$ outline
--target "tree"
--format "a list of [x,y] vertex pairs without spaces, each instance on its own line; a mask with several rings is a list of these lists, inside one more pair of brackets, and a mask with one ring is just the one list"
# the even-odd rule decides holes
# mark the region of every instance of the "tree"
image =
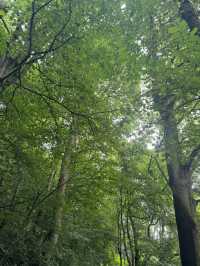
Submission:
[[[199,191],[198,193],[199,157],[199,34],[198,3],[194,5],[188,0],[180,1],[140,0],[106,1],[102,0],[34,1],[17,1],[0,12],[0,116],[1,122],[0,137],[0,207],[2,211],[0,215],[0,265],[67,265],[72,266],[107,265],[134,266],[179,265],[177,238],[179,238],[180,254],[182,265],[199,265],[198,242]],[[177,223],[177,234],[175,228]]]
[[[196,26],[198,36],[198,23],[197,14],[190,1],[181,1],[180,9],[175,9],[171,7],[173,3],[168,1],[171,5],[169,9],[163,1],[152,1],[148,4],[148,8],[144,7],[145,19],[143,16],[143,24],[145,29],[140,35],[142,51],[144,57],[148,56],[146,71],[143,71],[144,78],[148,92],[153,101],[153,107],[160,115],[160,123],[163,129],[163,133],[166,161],[168,172],[169,182],[172,192],[178,232],[179,238],[180,252],[182,261],[182,265],[199,265],[199,239],[198,224],[196,215],[195,204],[192,194],[192,176],[195,170],[194,160],[198,154],[199,145],[191,142],[192,132],[186,132],[188,133],[186,138],[190,139],[190,147],[187,146],[183,137],[185,128],[187,127],[188,120],[178,112],[179,106],[184,106],[189,109],[192,101],[198,97],[198,90],[194,90],[193,76],[198,75],[198,71],[195,65],[195,60],[193,55],[197,53],[198,47],[197,39],[195,31],[188,32],[185,23],[173,17],[180,10],[181,16],[187,23],[192,31]],[[191,74],[189,83],[184,83],[184,76],[188,70]],[[195,115],[196,110],[193,109],[186,113],[192,120]],[[148,28],[150,24],[151,30],[145,32]],[[189,52],[191,59],[187,60]]]

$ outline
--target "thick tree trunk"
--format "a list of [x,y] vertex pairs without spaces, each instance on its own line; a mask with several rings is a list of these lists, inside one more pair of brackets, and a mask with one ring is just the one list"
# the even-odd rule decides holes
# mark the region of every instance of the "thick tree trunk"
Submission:
[[[199,233],[195,210],[194,201],[192,197],[191,186],[192,184],[190,168],[189,170],[186,165],[182,165],[181,158],[181,154],[178,136],[178,130],[173,111],[173,102],[165,104],[170,99],[165,96],[164,101],[160,98],[158,102],[154,99],[162,118],[165,135],[164,134],[166,157],[170,186],[173,194],[173,199],[176,221],[179,240],[180,253],[182,266],[200,266],[200,250]],[[180,9],[179,9],[181,17],[187,24],[190,30],[197,29],[196,35],[200,36],[200,22],[198,14],[193,5],[192,1],[188,0],[180,0]]]
[[190,174],[184,167],[180,167],[180,172],[178,176],[171,176],[171,170],[168,165],[168,172],[171,180],[170,185],[172,190],[174,207],[176,220],[179,242],[181,261],[183,266],[189,265],[194,266],[200,266],[199,249],[199,238],[198,225],[196,219],[195,209],[194,206],[194,202],[192,198],[191,185],[191,178]]
[[169,178],[169,182],[173,195],[174,208],[175,212],[177,228],[179,240],[180,254],[181,258],[182,266],[200,266],[199,247],[199,237],[198,226],[196,221],[196,217],[195,210],[192,197],[191,187],[192,183],[190,170],[186,166],[182,164],[181,159],[181,152],[179,143],[178,134],[177,124],[174,116],[173,105],[173,100],[166,97],[160,103],[160,113],[162,118],[164,130],[164,134],[166,157]]
[[[188,265],[195,266],[199,266],[199,253],[198,232],[197,225],[195,221],[195,214],[192,209],[191,202],[192,204],[190,194],[188,190],[184,188],[176,188],[174,194],[173,192],[173,197],[175,213],[179,240],[180,252],[182,264],[184,266]],[[186,208],[185,204],[187,204],[189,208]]]

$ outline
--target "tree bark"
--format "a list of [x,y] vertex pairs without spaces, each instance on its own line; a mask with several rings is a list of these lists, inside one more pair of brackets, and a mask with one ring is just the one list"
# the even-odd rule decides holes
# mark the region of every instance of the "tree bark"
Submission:
[[59,235],[62,225],[63,212],[64,204],[64,199],[66,188],[66,184],[70,178],[70,174],[69,170],[71,159],[71,155],[70,148],[66,145],[64,153],[62,160],[61,165],[60,175],[58,183],[58,190],[57,194],[58,202],[57,201],[58,206],[55,215],[55,222],[53,235],[52,240],[53,238],[53,244],[54,246],[58,243]]
[[16,66],[16,60],[12,58],[5,55],[6,56],[1,57],[0,60],[0,94],[5,88],[5,87],[10,85],[11,84],[15,83],[17,79],[17,72],[14,72],[14,70]]
[[117,222],[118,238],[118,252],[120,260],[120,266],[122,266],[123,263],[122,258],[122,239],[121,224],[121,210],[122,212],[121,208],[118,209],[117,218]]
[[192,2],[188,0],[181,0],[180,3],[180,10],[179,8],[180,14],[183,20],[185,20],[189,27],[191,31],[192,30],[196,28],[197,30],[197,35],[200,36],[200,23],[197,11],[195,9],[193,6]]
[[130,257],[131,265],[131,266],[135,266],[135,258],[134,251],[133,242],[132,244],[133,240],[131,236],[131,234],[129,230],[130,230],[129,221],[128,208],[127,206],[126,217],[126,231],[129,244],[131,259]]
[[131,221],[132,235],[133,233],[134,249],[135,254],[134,259],[134,266],[140,266],[140,252],[138,242],[138,235],[134,221],[130,211],[130,208],[128,212],[130,223]]
[[[165,150],[169,182],[172,191],[174,208],[179,241],[180,254],[182,266],[200,266],[200,255],[199,233],[197,220],[195,210],[194,201],[192,197],[192,172],[187,163],[183,165],[180,144],[179,142],[178,129],[174,111],[174,101],[173,96],[166,95],[164,96],[159,96],[154,94],[153,96],[155,105],[161,116],[164,133]],[[179,12],[181,17],[187,24],[190,30],[196,29],[196,35],[200,36],[200,22],[198,14],[190,0],[179,0],[180,4]],[[155,51],[151,52],[154,56]]]
[[160,112],[163,124],[164,132],[165,149],[166,155],[167,167],[169,179],[169,183],[172,191],[175,214],[178,234],[179,240],[180,254],[182,266],[200,266],[200,259],[199,252],[200,254],[199,243],[199,234],[194,205],[194,201],[192,197],[191,184],[192,186],[191,171],[186,166],[182,164],[181,159],[181,151],[178,136],[178,132],[176,120],[175,120],[173,107],[174,105],[173,100],[165,97],[160,103]]
[[71,128],[69,134],[68,139],[65,144],[64,152],[61,164],[60,172],[60,176],[58,182],[58,186],[57,197],[58,201],[57,204],[58,206],[56,210],[55,217],[53,234],[52,236],[53,246],[56,246],[58,242],[59,238],[59,236],[62,226],[64,207],[64,203],[66,188],[68,182],[71,177],[70,170],[70,166],[72,159],[72,154],[74,147],[76,144],[76,140],[77,136],[75,130],[75,117],[72,122]]
[[131,259],[129,255],[129,252],[127,244],[126,233],[125,227],[126,225],[124,224],[125,220],[125,216],[122,214],[124,214],[123,197],[122,191],[120,191],[120,208],[121,210],[120,215],[120,219],[122,232],[123,244],[126,257],[128,264],[128,266],[132,266]]

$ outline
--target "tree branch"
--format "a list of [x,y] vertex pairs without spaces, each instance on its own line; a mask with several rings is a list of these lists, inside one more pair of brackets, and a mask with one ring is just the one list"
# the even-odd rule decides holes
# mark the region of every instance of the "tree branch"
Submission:
[[62,103],[58,100],[53,97],[50,96],[39,92],[32,89],[24,86],[21,83],[20,88],[21,88],[27,91],[40,97],[44,99],[44,98],[49,100],[50,101],[51,101],[59,105],[65,109],[70,113],[73,115],[80,116],[85,118],[88,119],[88,118],[87,114],[85,114],[73,111],[69,109],[66,105]]
[[169,185],[169,181],[165,173],[159,163],[158,159],[155,157],[154,157],[156,164],[161,174],[164,178],[167,184],[168,185]]
[[21,71],[22,67],[28,64],[32,64],[36,61],[40,59],[44,59],[47,54],[54,52],[62,47],[71,40],[74,36],[71,34],[66,38],[58,43],[57,43],[59,38],[63,33],[71,19],[72,11],[72,5],[70,0],[69,5],[68,15],[66,20],[60,28],[55,34],[46,49],[38,51],[33,51],[33,35],[34,21],[38,13],[52,2],[54,0],[49,0],[40,6],[36,8],[35,0],[33,0],[32,3],[32,10],[31,15],[29,20],[28,41],[28,46],[26,54],[24,56],[18,64],[17,59],[12,59],[16,62],[15,63],[9,72],[6,72],[4,76],[0,77],[0,94],[3,90],[3,85],[5,81],[6,81],[16,73],[22,72]]
[[179,8],[180,14],[183,20],[185,20],[189,27],[191,31],[192,30],[196,28],[197,30],[197,35],[200,36],[200,21],[198,15],[198,14],[192,4],[191,1],[187,0],[180,0],[180,10]]
[[191,170],[191,169],[193,165],[193,163],[197,156],[199,155],[200,151],[200,144],[198,145],[197,146],[197,147],[193,149],[189,156],[189,157],[186,163],[185,162],[185,167],[187,170]]
[[10,34],[10,31],[3,17],[1,15],[0,18],[8,34]]

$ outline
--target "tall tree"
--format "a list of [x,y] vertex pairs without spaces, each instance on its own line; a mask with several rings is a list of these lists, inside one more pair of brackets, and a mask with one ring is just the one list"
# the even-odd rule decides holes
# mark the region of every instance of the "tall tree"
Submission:
[[[174,5],[172,1],[165,3],[162,1],[150,1],[145,8],[145,0],[141,4],[143,15],[143,22],[144,28],[143,32],[139,33],[141,42],[137,42],[142,49],[141,52],[144,57],[148,56],[146,71],[142,71],[143,79],[146,80],[146,90],[152,98],[154,110],[159,112],[160,116],[160,124],[163,129],[164,146],[169,180],[169,184],[171,188],[174,202],[174,207],[176,218],[182,265],[199,265],[199,235],[198,224],[196,214],[195,201],[192,194],[192,179],[195,169],[195,160],[198,154],[199,148],[198,139],[197,144],[190,142],[193,149],[186,147],[183,135],[184,128],[183,124],[188,123],[187,119],[179,114],[179,106],[189,106],[192,100],[198,97],[198,89],[194,90],[194,85],[192,81],[186,85],[181,80],[182,76],[191,68],[187,76],[189,80],[192,80],[192,76],[199,74],[195,64],[195,60],[192,55],[195,54],[199,46],[195,31],[195,27],[198,36],[198,17],[196,12],[190,1],[181,1],[180,7]],[[178,11],[185,21],[193,32],[189,33],[186,26],[178,17]],[[195,110],[188,114],[192,120],[195,115]],[[191,55],[191,60],[187,59],[186,51]],[[191,140],[192,131],[186,136]],[[189,77],[189,74],[192,68],[193,75]]]

